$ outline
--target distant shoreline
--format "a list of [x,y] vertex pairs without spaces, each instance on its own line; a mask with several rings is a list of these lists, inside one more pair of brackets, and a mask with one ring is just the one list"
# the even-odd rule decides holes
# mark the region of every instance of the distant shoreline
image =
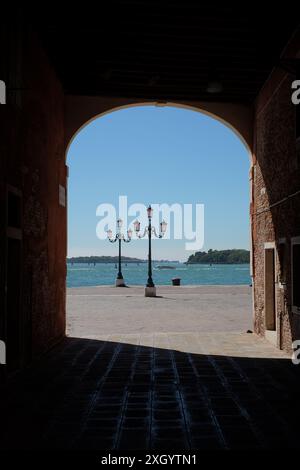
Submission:
[[[91,256],[89,257],[75,257],[67,258],[67,263],[70,264],[108,264],[113,264],[118,263],[118,256]],[[131,263],[133,264],[146,263],[149,262],[145,259],[134,258],[130,257],[122,256],[122,263]],[[182,262],[176,260],[153,260],[153,263],[171,263],[178,264]]]
[[[152,263],[178,264],[189,265],[204,265],[208,266],[223,265],[248,265],[251,263],[247,262],[216,262],[212,263],[206,262],[195,262],[173,261],[169,261],[153,260]],[[118,259],[117,259],[113,261],[72,261],[68,259],[67,260],[67,264],[103,264],[116,264],[118,263]],[[145,260],[133,261],[122,258],[122,263],[133,264],[145,264],[149,261]]]
[[[197,252],[189,256],[186,261],[159,259],[152,260],[152,263],[167,264],[182,264],[189,265],[193,264],[210,265],[237,265],[250,264],[250,251],[243,249],[219,250],[213,250],[211,249],[206,252]],[[100,256],[87,256],[67,257],[67,264],[118,264],[118,256],[108,256],[102,255]],[[129,264],[140,264],[147,263],[148,259],[142,259],[134,257],[122,256],[122,263]]]

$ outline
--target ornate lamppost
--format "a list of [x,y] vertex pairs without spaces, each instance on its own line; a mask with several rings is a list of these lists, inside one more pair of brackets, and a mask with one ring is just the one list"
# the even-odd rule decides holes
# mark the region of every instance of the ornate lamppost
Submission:
[[113,235],[112,230],[108,229],[107,234],[108,240],[112,243],[119,242],[119,246],[118,267],[118,272],[115,285],[117,286],[115,287],[126,287],[122,273],[121,266],[121,245],[122,241],[126,243],[130,242],[132,238],[132,231],[130,228],[127,232],[127,234],[128,238],[126,239],[124,235],[121,231],[121,230],[123,223],[122,219],[118,219],[117,222],[117,232],[115,238],[113,238]]
[[157,238],[162,238],[166,232],[167,224],[164,220],[160,224],[160,233],[157,235],[156,230],[152,225],[151,221],[153,214],[153,210],[150,204],[147,210],[148,220],[148,226],[144,228],[144,232],[141,236],[140,231],[140,223],[137,219],[134,223],[135,233],[137,234],[138,238],[143,238],[148,235],[149,244],[148,255],[148,278],[147,283],[145,289],[145,297],[156,297],[156,288],[152,276],[152,263],[151,244],[152,234]]

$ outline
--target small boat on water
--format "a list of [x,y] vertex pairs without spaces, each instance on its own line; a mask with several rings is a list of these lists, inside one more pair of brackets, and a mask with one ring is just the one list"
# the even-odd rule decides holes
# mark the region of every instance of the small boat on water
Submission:
[[155,267],[158,269],[176,269],[176,268],[175,266],[165,265],[159,265]]

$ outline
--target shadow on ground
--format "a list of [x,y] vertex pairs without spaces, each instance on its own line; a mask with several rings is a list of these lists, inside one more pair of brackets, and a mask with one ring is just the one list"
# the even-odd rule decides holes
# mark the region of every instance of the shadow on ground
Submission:
[[298,447],[300,432],[298,421],[300,417],[299,401],[300,369],[292,365],[291,360],[217,356],[187,353],[174,350],[79,338],[67,338],[37,364],[13,379],[6,388],[1,390],[1,448],[18,449],[30,449],[157,450],[248,449]]

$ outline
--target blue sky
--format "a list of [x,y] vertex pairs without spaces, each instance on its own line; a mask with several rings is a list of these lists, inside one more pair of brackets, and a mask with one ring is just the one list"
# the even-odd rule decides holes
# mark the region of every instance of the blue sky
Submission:
[[[204,233],[205,237],[204,250],[210,249],[249,248],[249,188],[248,175],[250,162],[246,148],[233,131],[213,118],[191,110],[168,107],[145,106],[123,109],[98,118],[84,128],[74,139],[69,150],[67,160],[69,167],[68,198],[68,256],[117,255],[117,246],[96,237],[96,227],[100,217],[95,216],[98,204],[109,203],[118,208],[118,195],[127,195],[129,205],[135,203],[157,203],[204,204],[205,212]],[[153,245],[154,259],[172,259],[185,260],[192,252],[185,250],[185,240],[156,240]],[[123,255],[147,258],[146,240],[134,240],[129,244],[123,244]]]

